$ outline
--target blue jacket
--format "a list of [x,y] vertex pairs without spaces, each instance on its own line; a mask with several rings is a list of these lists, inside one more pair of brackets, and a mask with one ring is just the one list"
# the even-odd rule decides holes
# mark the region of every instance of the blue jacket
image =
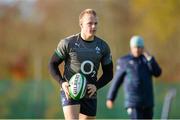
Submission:
[[110,100],[114,101],[117,95],[118,90],[122,83],[123,83],[124,87],[125,103],[125,107],[153,107],[154,105],[153,85],[152,80],[152,76],[158,77],[161,73],[161,69],[156,61],[154,57],[153,57],[148,61],[142,54],[140,57],[136,58],[131,55],[133,54],[129,54],[118,59],[117,61],[117,65],[116,72],[112,81],[112,83],[108,93],[107,99]]

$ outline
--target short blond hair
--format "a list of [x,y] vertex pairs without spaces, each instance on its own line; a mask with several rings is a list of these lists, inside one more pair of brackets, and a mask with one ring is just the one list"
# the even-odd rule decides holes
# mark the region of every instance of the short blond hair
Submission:
[[95,11],[96,10],[90,9],[86,9],[82,11],[79,16],[79,23],[81,21],[82,17],[86,14],[91,14],[95,16],[96,18],[97,15]]

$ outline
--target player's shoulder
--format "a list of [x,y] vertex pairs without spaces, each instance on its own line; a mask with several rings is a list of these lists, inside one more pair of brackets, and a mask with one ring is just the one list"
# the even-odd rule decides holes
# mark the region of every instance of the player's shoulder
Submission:
[[119,62],[117,63],[127,63],[130,59],[131,61],[131,57],[132,58],[130,54],[126,54],[128,55],[125,55],[121,57],[119,57],[117,61]]
[[79,34],[75,34],[71,35],[67,37],[65,37],[65,38],[60,40],[60,42],[62,42],[66,44],[70,44],[68,43],[72,42],[78,38]]
[[96,42],[97,41],[100,46],[105,47],[109,47],[109,46],[105,40],[96,36],[95,37]]
[[65,38],[65,40],[70,41],[78,38],[79,37],[79,33],[75,34],[69,36]]

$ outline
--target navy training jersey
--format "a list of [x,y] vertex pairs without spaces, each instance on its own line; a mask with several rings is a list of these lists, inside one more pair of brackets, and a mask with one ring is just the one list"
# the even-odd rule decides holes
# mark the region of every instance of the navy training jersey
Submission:
[[83,74],[85,75],[88,82],[89,83],[95,84],[95,83],[97,80],[97,75],[100,64],[101,63],[102,65],[106,65],[112,62],[112,59],[110,49],[106,42],[99,38],[95,36],[93,41],[86,41],[81,38],[80,34],[76,34],[61,40],[60,41],[57,47],[56,52],[60,58],[64,60],[65,61],[64,72],[64,77],[69,81],[73,74],[78,73],[78,72]]

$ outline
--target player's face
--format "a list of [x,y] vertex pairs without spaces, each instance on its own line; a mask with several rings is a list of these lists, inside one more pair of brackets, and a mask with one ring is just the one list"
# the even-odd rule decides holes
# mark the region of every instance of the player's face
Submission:
[[138,57],[143,54],[143,49],[145,48],[139,47],[133,47],[135,46],[131,47],[131,52],[134,57]]
[[97,29],[97,17],[93,16],[95,15],[89,14],[85,14],[82,19],[80,23],[81,31],[86,37],[87,38],[89,39],[90,38],[94,37],[95,34]]

